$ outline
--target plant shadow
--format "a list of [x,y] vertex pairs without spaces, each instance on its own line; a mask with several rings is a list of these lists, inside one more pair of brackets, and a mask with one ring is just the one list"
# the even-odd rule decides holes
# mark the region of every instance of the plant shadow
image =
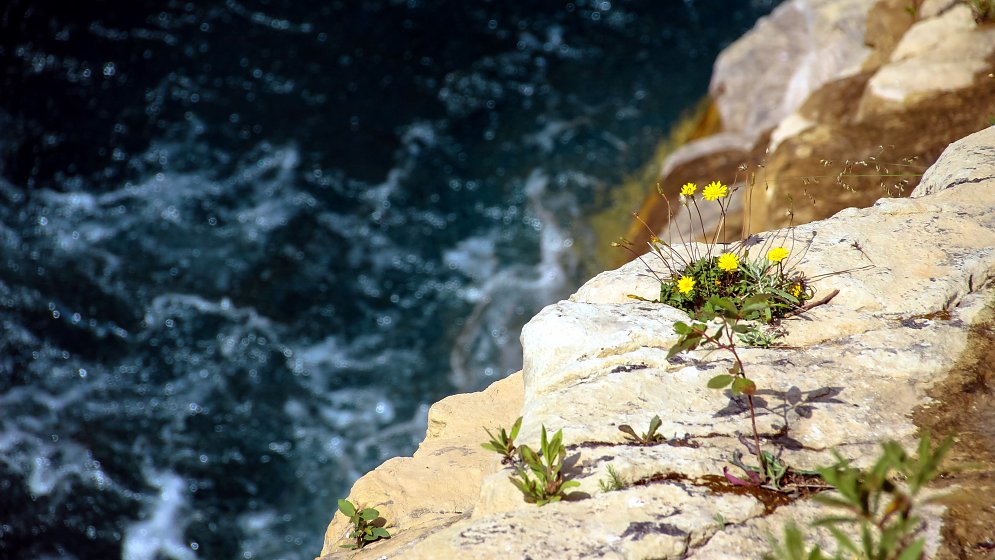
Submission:
[[[847,404],[847,401],[837,398],[845,388],[840,386],[827,386],[805,391],[796,386],[792,386],[787,391],[758,390],[752,398],[757,417],[774,414],[784,422],[778,432],[766,435],[769,439],[787,449],[794,450],[803,449],[803,444],[787,435],[790,428],[790,414],[801,418],[810,419],[819,405],[836,404]],[[724,390],[729,400],[728,404],[713,415],[715,417],[726,417],[750,413],[746,396],[734,396],[730,390]]]
[[[562,471],[568,480],[574,480],[583,474],[584,468],[580,465],[581,453],[575,453],[564,459]],[[591,498],[591,494],[581,491],[571,491],[563,495],[563,501],[576,501]]]

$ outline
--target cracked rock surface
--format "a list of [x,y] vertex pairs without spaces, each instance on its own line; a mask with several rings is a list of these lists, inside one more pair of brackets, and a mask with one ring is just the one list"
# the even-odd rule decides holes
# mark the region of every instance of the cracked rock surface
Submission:
[[[706,380],[730,365],[726,354],[707,348],[666,360],[667,350],[674,340],[673,322],[687,316],[669,307],[623,297],[628,293],[652,299],[658,286],[643,277],[645,265],[637,261],[593,278],[570,299],[547,307],[523,329],[524,370],[480,393],[450,397],[432,407],[429,432],[414,458],[392,459],[356,483],[349,499],[380,510],[395,538],[375,543],[358,552],[338,552],[337,544],[347,530],[345,519],[337,513],[327,531],[322,557],[439,559],[758,558],[767,550],[767,534],[780,534],[786,520],[802,523],[820,516],[822,507],[807,498],[782,505],[720,488],[714,483],[750,428],[744,403],[705,386]],[[862,467],[874,461],[881,441],[892,438],[911,449],[918,435],[911,413],[931,401],[926,391],[938,384],[965,349],[969,329],[995,297],[990,281],[995,272],[995,184],[988,155],[995,147],[995,127],[952,144],[928,173],[912,199],[883,199],[869,209],[849,209],[823,221],[760,235],[792,249],[790,264],[813,279],[819,294],[840,291],[829,303],[783,322],[787,334],[774,349],[744,349],[742,356],[747,373],[758,384],[758,423],[764,447],[799,469],[830,463],[833,448]],[[525,503],[496,455],[479,448],[486,437],[481,427],[508,427],[519,414],[525,417],[518,442],[537,446],[541,426],[563,430],[568,450],[568,472],[581,483],[573,499],[541,507]],[[625,423],[643,432],[655,413],[664,421],[660,431],[671,442],[647,447],[628,444],[617,427]],[[940,546],[941,506],[926,511],[928,552]],[[631,487],[606,493],[598,486],[610,464]]]

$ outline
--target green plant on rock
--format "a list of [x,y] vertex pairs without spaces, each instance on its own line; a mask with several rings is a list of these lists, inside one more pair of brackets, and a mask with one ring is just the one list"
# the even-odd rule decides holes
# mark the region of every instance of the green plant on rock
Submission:
[[579,485],[578,481],[569,480],[563,470],[563,465],[566,455],[566,449],[562,443],[562,430],[557,431],[550,440],[547,436],[546,428],[542,425],[540,449],[538,454],[525,444],[518,448],[520,460],[516,474],[510,477],[511,482],[523,493],[526,502],[535,503],[540,506],[561,500],[565,495],[565,491]]
[[750,261],[748,249],[742,256],[734,252],[725,252],[719,255],[697,260],[661,283],[660,301],[693,314],[701,310],[712,297],[721,297],[741,302],[750,296],[767,295],[769,302],[764,314],[756,319],[766,323],[795,309],[811,298],[814,292],[802,274],[787,273],[783,264],[789,253],[784,247],[773,247],[764,259]]
[[674,329],[679,335],[677,342],[669,350],[668,359],[683,351],[694,350],[706,342],[729,352],[733,358],[733,364],[726,373],[713,376],[706,384],[711,389],[729,389],[733,396],[745,396],[749,409],[753,439],[752,444],[747,446],[757,459],[757,467],[745,465],[741,459],[741,454],[737,453],[731,462],[745,472],[746,478],[738,477],[730,473],[728,468],[723,469],[724,476],[731,484],[747,486],[764,486],[776,491],[784,491],[783,482],[789,474],[800,475],[812,475],[812,472],[795,470],[782,463],[775,455],[762,449],[756,422],[756,413],[753,398],[757,390],[755,382],[748,377],[736,346],[736,337],[750,332],[754,327],[746,323],[770,315],[769,296],[765,294],[749,296],[739,304],[727,298],[712,297],[695,317],[691,325],[681,322],[675,323]]
[[971,7],[977,22],[995,21],[995,0],[967,0],[967,2]]
[[773,346],[779,336],[779,332],[768,328],[765,329],[762,325],[753,325],[748,332],[738,335],[739,341],[745,345],[750,347],[763,348],[769,348]]
[[359,509],[347,499],[338,499],[338,510],[349,518],[353,525],[353,529],[348,536],[355,541],[339,546],[343,548],[360,549],[370,542],[390,538],[389,532],[383,528],[386,522],[380,516],[378,510],[371,508]]
[[[767,295],[768,303],[765,314],[757,319],[766,323],[797,309],[815,293],[802,273],[795,271],[789,263],[791,251],[773,238],[754,244],[764,257],[751,260],[749,247],[742,242],[724,246],[722,251],[717,251],[719,235],[725,236],[726,215],[729,209],[729,197],[734,191],[717,180],[702,189],[699,206],[698,187],[695,183],[686,183],[681,190],[681,207],[687,214],[689,223],[700,227],[701,237],[706,239],[705,249],[687,243],[676,247],[651,234],[650,248],[653,255],[659,258],[666,270],[660,274],[647,265],[660,282],[660,293],[658,301],[685,311],[692,315],[702,310],[710,299],[717,297],[740,302],[751,296]],[[711,240],[707,239],[701,205],[713,203],[718,205],[719,219]],[[638,258],[642,259],[625,239],[613,245],[625,248]],[[682,238],[683,243],[691,240]]]
[[949,437],[933,450],[930,437],[926,435],[919,440],[917,457],[912,457],[897,443],[892,441],[882,444],[882,453],[871,467],[865,470],[852,467],[847,460],[836,453],[837,464],[817,470],[837,492],[815,496],[816,500],[840,510],[840,514],[819,519],[812,525],[827,528],[837,543],[837,553],[831,557],[818,546],[807,547],[801,530],[794,524],[786,526],[783,542],[772,541],[772,552],[763,557],[768,560],[821,560],[825,559],[896,560],[920,560],[923,556],[925,539],[919,536],[925,527],[917,509],[932,500],[919,500],[920,491],[939,474],[939,467],[948,452],[953,440]]
[[659,415],[655,415],[650,422],[648,431],[640,435],[629,425],[625,424],[618,426],[619,430],[626,434],[626,438],[635,443],[642,445],[651,445],[666,441],[666,437],[664,435],[656,432],[662,424]]
[[599,480],[599,486],[602,491],[606,493],[623,489],[626,487],[626,483],[613,466],[610,463],[607,467],[608,479]]
[[[668,359],[683,351],[693,350],[704,343],[710,343],[730,353],[735,361],[726,373],[715,376],[706,383],[708,387],[714,389],[723,389],[729,386],[733,396],[745,396],[749,407],[756,456],[762,471],[766,472],[766,463],[759,441],[753,397],[757,389],[755,382],[748,378],[736,346],[736,335],[749,332],[750,326],[741,322],[754,320],[769,313],[768,295],[753,295],[744,300],[742,306],[738,306],[730,299],[713,296],[696,316],[691,325],[681,322],[675,323],[674,330],[679,336],[677,342],[668,351]],[[711,321],[717,322],[714,332],[709,333]]]
[[514,441],[516,439],[522,423],[522,416],[515,421],[509,433],[502,427],[497,436],[493,435],[487,428],[484,428],[490,438],[490,442],[481,444],[483,448],[496,452],[503,457],[502,462],[506,464],[510,464],[514,463],[516,458],[514,453],[516,449]]

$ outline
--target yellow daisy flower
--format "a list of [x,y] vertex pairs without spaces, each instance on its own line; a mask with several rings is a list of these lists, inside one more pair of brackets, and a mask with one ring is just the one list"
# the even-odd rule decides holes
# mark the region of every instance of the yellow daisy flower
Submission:
[[703,190],[703,198],[706,200],[713,201],[728,196],[728,188],[719,181],[711,181]]
[[789,250],[783,247],[774,247],[768,251],[767,256],[768,260],[774,263],[778,263],[787,258],[789,254]]
[[717,267],[726,272],[731,272],[738,269],[739,259],[737,255],[733,253],[724,253],[718,257]]
[[697,190],[697,186],[694,182],[689,182],[684,184],[681,189],[680,194],[684,196],[693,196]]
[[684,276],[679,279],[677,285],[678,291],[683,294],[687,294],[693,291],[695,285],[695,281],[692,277]]

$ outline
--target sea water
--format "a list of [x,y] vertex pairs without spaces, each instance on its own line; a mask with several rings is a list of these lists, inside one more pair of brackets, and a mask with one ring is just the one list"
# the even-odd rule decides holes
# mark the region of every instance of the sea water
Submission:
[[583,219],[607,199],[606,190],[645,161],[676,116],[704,94],[715,54],[773,7],[767,0],[552,1],[302,0],[128,1],[80,2],[10,0],[0,13],[0,559],[306,559],[318,554],[325,525],[355,479],[389,457],[411,453],[424,434],[427,406],[446,395],[480,389],[520,367],[519,329],[539,308],[569,294],[583,281],[582,256],[597,240]]

